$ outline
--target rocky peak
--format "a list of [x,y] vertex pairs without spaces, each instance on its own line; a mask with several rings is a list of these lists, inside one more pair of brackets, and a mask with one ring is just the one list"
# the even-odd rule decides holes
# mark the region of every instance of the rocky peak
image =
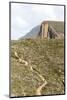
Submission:
[[64,28],[63,24],[65,24],[63,22],[53,21],[43,21],[40,27],[39,37],[40,36],[42,38],[61,38],[62,37],[63,39],[64,35]]

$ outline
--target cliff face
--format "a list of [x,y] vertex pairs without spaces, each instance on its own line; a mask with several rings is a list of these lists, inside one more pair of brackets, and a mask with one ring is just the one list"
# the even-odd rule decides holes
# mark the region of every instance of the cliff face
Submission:
[[64,36],[64,23],[63,22],[53,21],[44,21],[41,25],[39,35],[41,38],[63,38]]
[[48,36],[48,23],[42,23],[41,26],[40,34],[41,38],[47,38]]
[[63,38],[64,36],[64,22],[56,21],[43,21],[41,24],[31,29],[32,30],[25,35],[25,36],[20,38],[20,39],[24,39],[35,38],[39,38],[37,37],[42,38],[51,38],[49,39],[54,38]]

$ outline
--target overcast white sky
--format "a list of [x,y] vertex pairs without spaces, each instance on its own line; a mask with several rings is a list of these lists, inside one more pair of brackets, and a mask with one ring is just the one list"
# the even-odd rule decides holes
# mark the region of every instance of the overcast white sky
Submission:
[[60,21],[64,21],[64,6],[57,6],[53,5],[55,6],[51,5],[40,5],[30,4],[26,4],[12,3],[11,6],[11,38],[12,40],[20,38],[22,36],[26,35],[26,33],[27,33],[34,27],[41,24],[43,22],[41,21],[49,20]]

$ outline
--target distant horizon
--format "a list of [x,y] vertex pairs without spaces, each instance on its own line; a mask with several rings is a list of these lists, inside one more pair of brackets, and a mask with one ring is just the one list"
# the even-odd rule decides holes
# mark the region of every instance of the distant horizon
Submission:
[[[17,40],[21,37],[25,36],[26,34],[32,30],[32,28],[33,28],[39,25],[44,21],[57,21],[64,22],[64,6],[57,6],[53,5],[55,6],[51,5],[42,5],[28,4],[21,4],[21,5],[17,3],[12,3],[11,6],[11,40]],[[47,9],[47,11],[45,10],[42,9]]]

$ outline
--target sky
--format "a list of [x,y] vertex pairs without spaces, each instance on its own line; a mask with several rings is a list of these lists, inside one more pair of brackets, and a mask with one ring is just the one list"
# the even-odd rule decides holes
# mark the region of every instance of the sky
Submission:
[[16,3],[12,3],[11,6],[11,40],[15,40],[19,39],[19,38],[24,36],[25,35],[29,32],[31,31],[31,29],[38,25],[40,25],[43,21],[47,20],[54,21],[64,21],[64,6],[60,6],[50,5],[43,5],[29,4]]

